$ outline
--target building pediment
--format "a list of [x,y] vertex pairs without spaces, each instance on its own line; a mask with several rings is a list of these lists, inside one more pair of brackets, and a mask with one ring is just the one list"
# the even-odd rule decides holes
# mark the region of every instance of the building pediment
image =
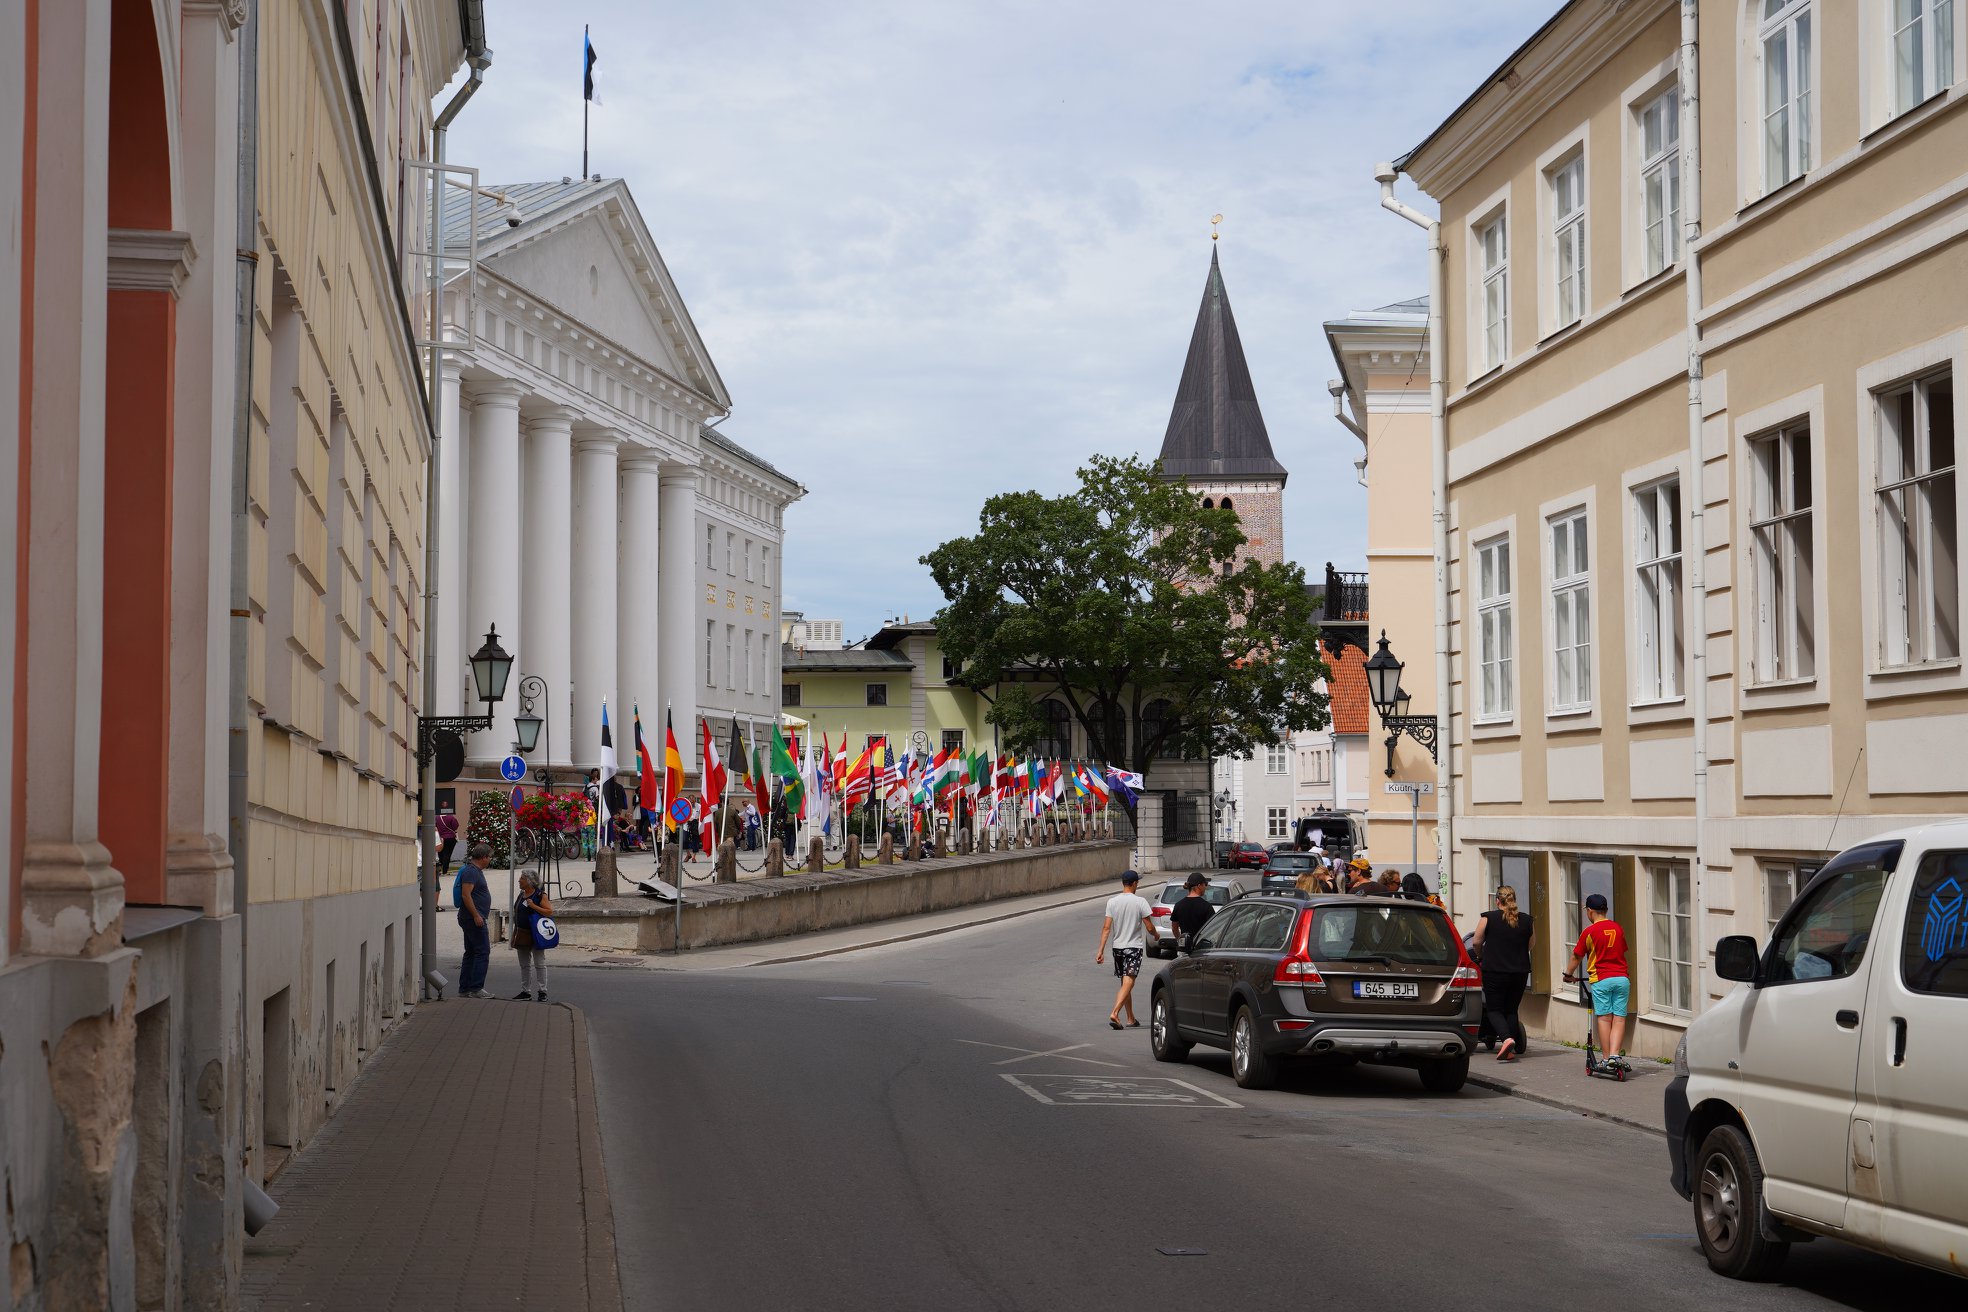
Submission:
[[[616,180],[598,183],[532,184],[507,187],[487,186],[475,210],[481,265],[489,272],[611,342],[652,369],[701,394],[718,411],[729,410],[730,398],[624,182]],[[519,224],[509,223],[516,210]]]

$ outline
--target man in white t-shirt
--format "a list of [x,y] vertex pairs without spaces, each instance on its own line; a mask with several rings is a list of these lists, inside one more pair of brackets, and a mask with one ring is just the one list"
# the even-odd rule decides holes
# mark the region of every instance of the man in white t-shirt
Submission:
[[1096,965],[1101,962],[1110,944],[1113,950],[1113,970],[1120,984],[1109,1018],[1110,1026],[1116,1030],[1125,1028],[1118,1017],[1125,1009],[1128,1027],[1139,1027],[1132,1001],[1132,993],[1142,965],[1147,940],[1151,935],[1158,943],[1161,935],[1151,918],[1152,906],[1136,892],[1140,876],[1133,870],[1126,870],[1122,876],[1123,891],[1110,898],[1106,904],[1100,942],[1095,958]]

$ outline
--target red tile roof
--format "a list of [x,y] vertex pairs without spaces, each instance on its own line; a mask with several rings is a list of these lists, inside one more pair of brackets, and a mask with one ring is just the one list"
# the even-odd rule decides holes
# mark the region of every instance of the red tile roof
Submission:
[[1370,704],[1367,679],[1364,669],[1365,653],[1350,645],[1342,648],[1337,658],[1330,659],[1332,674],[1327,684],[1330,698],[1331,730],[1334,734],[1350,734],[1363,735],[1370,732]]

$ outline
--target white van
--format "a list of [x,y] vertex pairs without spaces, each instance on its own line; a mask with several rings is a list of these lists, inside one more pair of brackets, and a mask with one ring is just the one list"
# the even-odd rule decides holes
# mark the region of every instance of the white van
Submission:
[[1968,1271],[1968,821],[1953,821],[1891,833],[1840,854],[1809,882],[1761,949],[1749,936],[1724,937],[1716,946],[1715,971],[1742,984],[1692,1023],[1677,1052],[1665,1108],[1673,1183],[1693,1203],[1698,1237],[1712,1269],[1735,1278],[1773,1276],[1792,1243],[1824,1235],[1961,1276]]

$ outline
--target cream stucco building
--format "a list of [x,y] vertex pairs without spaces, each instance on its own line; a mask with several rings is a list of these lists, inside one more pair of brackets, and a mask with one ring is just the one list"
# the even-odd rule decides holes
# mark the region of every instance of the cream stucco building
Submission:
[[1827,856],[1887,829],[1961,811],[1968,784],[1956,743],[1968,715],[1968,668],[1963,665],[1962,485],[1954,470],[1958,375],[1968,366],[1968,47],[1957,0],[1724,0],[1702,4],[1690,30],[1669,0],[1613,5],[1573,0],[1399,164],[1439,206],[1444,244],[1454,688],[1454,872],[1466,913],[1499,881],[1515,884],[1544,925],[1534,987],[1549,997],[1548,1030],[1572,1037],[1584,1023],[1557,982],[1585,892],[1607,891],[1632,941],[1639,1052],[1667,1054],[1682,1026],[1725,987],[1708,969],[1712,943],[1728,932],[1763,937]]

